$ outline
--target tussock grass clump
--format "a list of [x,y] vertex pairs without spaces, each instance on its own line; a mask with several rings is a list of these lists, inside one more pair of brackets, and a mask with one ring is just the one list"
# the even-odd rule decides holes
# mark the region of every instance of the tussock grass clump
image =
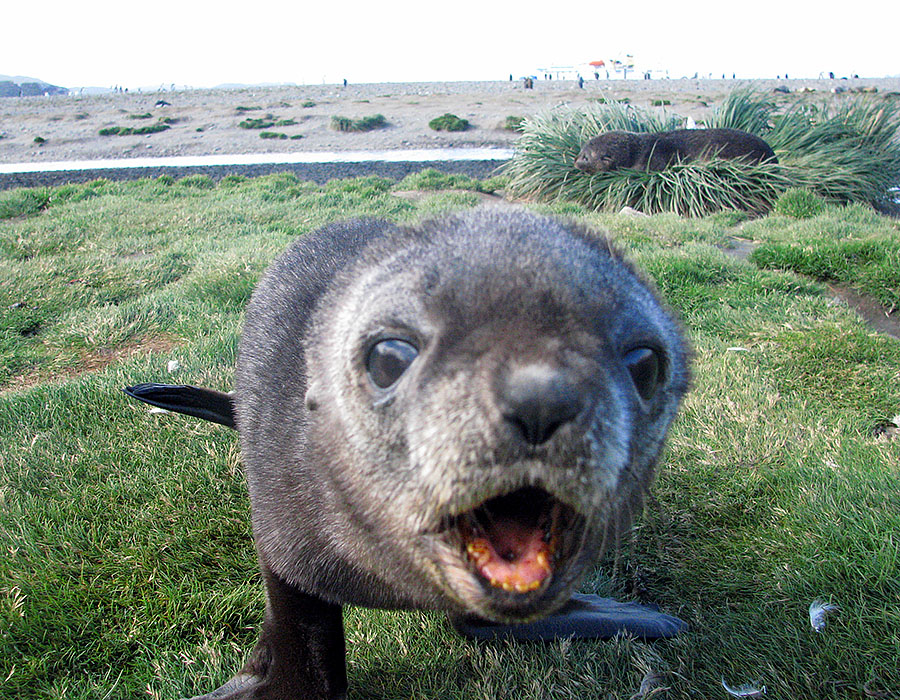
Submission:
[[263,129],[271,127],[275,125],[275,119],[270,116],[268,117],[255,119],[249,118],[239,122],[238,127],[244,129]]
[[428,125],[432,130],[441,131],[464,131],[468,129],[470,125],[468,121],[450,113],[446,113],[441,116],[433,119],[429,121]]
[[772,127],[772,115],[776,105],[763,94],[747,88],[739,88],[728,94],[720,105],[714,109],[712,114],[706,122],[705,126],[709,128],[723,128],[740,129],[759,136],[765,137]]
[[333,116],[331,119],[331,128],[338,131],[347,132],[363,132],[385,127],[388,123],[382,114],[376,114],[357,119],[341,116]]
[[844,203],[857,202],[879,205],[893,198],[890,192],[900,181],[900,103],[866,98],[857,98],[833,104],[814,105],[799,103],[773,118],[775,126],[765,137],[779,155],[797,186],[805,187],[832,201]]
[[136,135],[144,135],[162,132],[171,128],[169,124],[163,123],[155,124],[136,128],[130,127],[109,127],[99,130],[99,135],[104,136],[108,136],[117,135],[121,136]]
[[822,212],[826,204],[824,199],[815,193],[802,188],[792,187],[781,194],[775,203],[774,211],[778,214],[799,219],[811,218]]
[[521,116],[510,115],[505,118],[501,128],[511,131],[520,131],[525,118]]
[[152,114],[148,112],[144,113],[138,114],[130,114],[126,117],[129,119],[140,120],[152,118]]
[[259,134],[262,139],[273,140],[299,140],[303,138],[301,134],[290,135],[280,132],[263,131]]
[[697,217],[721,209],[741,209],[758,215],[770,210],[779,196],[789,188],[802,188],[835,203],[861,202],[879,207],[892,199],[891,190],[900,180],[900,104],[865,97],[821,106],[798,102],[781,112],[767,98],[747,89],[733,92],[714,113],[706,126],[741,129],[763,137],[775,150],[780,163],[753,165],[715,159],[675,165],[661,171],[637,171],[624,169],[590,175],[574,169],[574,160],[583,144],[597,134],[612,130],[654,132],[683,128],[684,119],[663,111],[651,112],[610,101],[582,110],[556,110],[525,120],[515,154],[505,170],[511,179],[509,189],[512,196],[540,201],[570,200],[595,209],[611,209],[627,205],[648,213],[672,212]]

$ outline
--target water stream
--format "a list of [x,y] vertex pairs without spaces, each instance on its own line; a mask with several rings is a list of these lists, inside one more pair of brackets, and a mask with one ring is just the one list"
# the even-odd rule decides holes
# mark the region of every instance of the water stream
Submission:
[[440,149],[422,149],[367,151],[339,151],[276,153],[230,154],[195,156],[146,157],[138,158],[0,164],[0,174],[147,168],[184,168],[241,165],[313,164],[326,163],[369,163],[376,162],[407,163],[453,161],[507,161],[513,156],[513,150],[502,148],[444,148]]

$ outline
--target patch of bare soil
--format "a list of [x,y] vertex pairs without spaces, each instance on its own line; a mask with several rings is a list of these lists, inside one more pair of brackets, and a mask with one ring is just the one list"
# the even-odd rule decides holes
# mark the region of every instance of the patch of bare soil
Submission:
[[86,374],[98,372],[113,364],[139,355],[170,352],[180,342],[168,336],[155,336],[141,339],[127,345],[115,348],[101,348],[83,353],[75,365],[62,368],[32,370],[22,375],[13,378],[0,388],[0,394],[26,389],[40,384],[65,381]]

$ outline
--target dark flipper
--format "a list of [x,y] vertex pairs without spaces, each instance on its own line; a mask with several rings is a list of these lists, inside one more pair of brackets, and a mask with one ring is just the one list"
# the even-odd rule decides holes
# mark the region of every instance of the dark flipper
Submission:
[[229,700],[235,698],[240,698],[242,694],[247,698],[254,688],[258,688],[262,682],[259,677],[246,674],[239,674],[217,689],[207,694],[200,696],[195,696],[185,700]]
[[153,383],[145,383],[123,388],[125,393],[134,398],[151,405],[221,424],[235,429],[234,406],[232,395],[223,392],[187,385],[173,385]]
[[457,618],[452,621],[456,630],[465,637],[475,639],[489,639],[508,638],[523,641],[555,640],[571,637],[586,639],[609,639],[621,631],[643,639],[669,638],[687,629],[687,624],[678,618],[664,614],[651,607],[634,603],[621,603],[609,598],[604,598],[594,595],[575,594],[569,602],[558,612],[535,622],[518,625],[502,625],[471,618],[465,619]]

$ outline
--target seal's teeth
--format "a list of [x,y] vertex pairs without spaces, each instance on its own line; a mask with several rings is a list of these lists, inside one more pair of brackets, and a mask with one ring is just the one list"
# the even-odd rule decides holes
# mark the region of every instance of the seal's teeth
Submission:
[[519,593],[523,593],[535,590],[540,586],[542,582],[538,580],[528,583],[520,582],[515,584],[515,590]]
[[490,560],[491,556],[489,545],[482,540],[475,540],[467,543],[466,548],[469,557],[477,567],[483,566]]
[[506,580],[502,580],[492,577],[489,581],[492,587],[500,588],[507,592],[525,593],[538,589],[542,584],[542,580],[537,580],[529,582]]

